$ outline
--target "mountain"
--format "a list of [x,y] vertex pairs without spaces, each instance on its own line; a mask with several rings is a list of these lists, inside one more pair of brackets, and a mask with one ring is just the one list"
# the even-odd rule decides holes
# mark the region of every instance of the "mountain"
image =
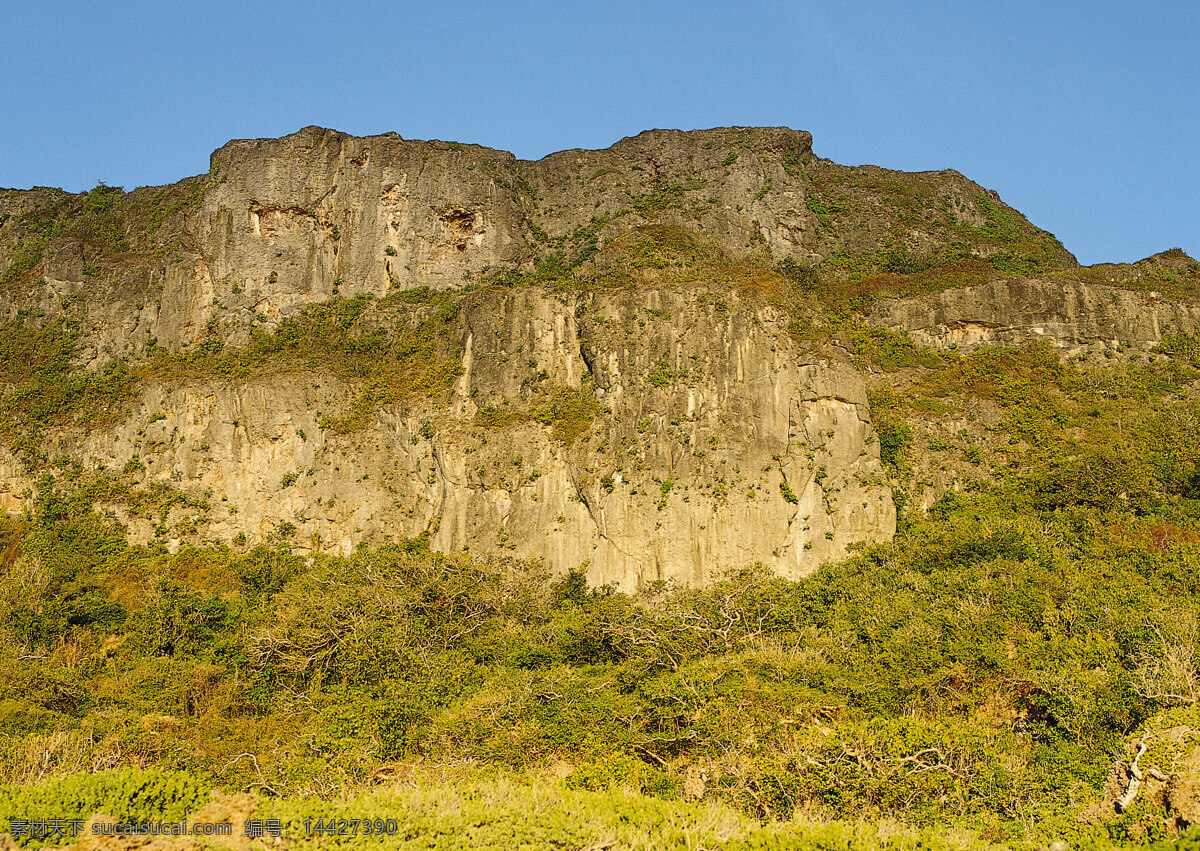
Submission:
[[[394,134],[361,138],[312,127],[280,139],[234,141],[212,154],[210,174],[128,193],[102,185],[80,196],[48,189],[0,193],[0,301],[8,356],[0,487],[9,512],[29,505],[39,474],[79,467],[134,542],[179,546],[217,542],[245,549],[280,538],[296,550],[350,554],[359,544],[425,536],[434,549],[538,558],[558,574],[585,564],[589,582],[632,591],[658,581],[701,585],[731,568],[760,562],[781,575],[800,578],[854,545],[890,540],[897,524],[894,494],[867,396],[875,387],[862,351],[871,335],[894,334],[935,349],[1046,340],[1070,353],[1102,339],[1148,347],[1167,329],[1194,330],[1199,312],[1146,287],[1147,282],[1190,292],[1196,281],[1195,262],[1163,257],[1143,269],[1081,268],[1056,239],[956,171],[910,173],[836,165],[813,154],[811,135],[781,127],[645,132],[602,151],[566,150],[532,163],[480,146],[405,140]],[[917,497],[926,506],[963,479],[952,476]]]

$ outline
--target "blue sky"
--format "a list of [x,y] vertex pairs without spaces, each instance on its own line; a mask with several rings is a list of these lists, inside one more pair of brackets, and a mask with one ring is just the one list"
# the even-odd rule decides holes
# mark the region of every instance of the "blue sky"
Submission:
[[207,170],[208,153],[231,138],[278,136],[314,123],[361,135],[394,130],[403,136],[477,142],[533,159],[562,148],[603,147],[644,129],[783,124],[811,131],[817,154],[845,164],[871,163],[906,170],[955,168],[1001,196],[1063,241],[1083,262],[1130,261],[1176,245],[1200,257],[1200,3],[1178,2],[986,2],[807,0],[788,2],[484,2],[429,3],[361,2],[31,2],[4,0],[0,80],[0,186],[56,185],[79,191],[101,181],[127,187],[165,183]]

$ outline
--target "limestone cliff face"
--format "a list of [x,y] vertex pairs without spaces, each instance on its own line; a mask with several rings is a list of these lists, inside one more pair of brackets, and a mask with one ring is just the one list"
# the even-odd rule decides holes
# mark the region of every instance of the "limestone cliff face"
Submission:
[[[475,296],[459,317],[464,369],[448,399],[383,406],[363,430],[342,436],[320,426],[320,416],[350,404],[352,390],[330,379],[299,375],[236,383],[197,382],[147,387],[127,420],[113,429],[58,434],[54,450],[116,475],[133,467],[141,484],[158,481],[206,502],[208,507],[177,505],[165,516],[134,516],[122,503],[111,506],[137,540],[181,544],[246,536],[245,546],[284,535],[296,548],[348,553],[359,543],[429,533],[435,548],[542,558],[556,572],[584,565],[592,582],[632,590],[657,580],[702,584],[726,570],[759,562],[796,578],[843,554],[850,543],[888,540],[895,531],[895,511],[878,455],[861,376],[848,366],[816,359],[797,349],[773,309],[728,295],[718,300],[703,290],[671,289],[584,296],[521,289]],[[563,390],[598,400],[584,428],[569,443],[527,412]],[[509,421],[489,426],[483,410],[505,412]]]
[[567,150],[530,163],[482,146],[406,140],[395,134],[361,138],[311,126],[281,139],[235,140],[213,154],[210,174],[169,187],[138,189],[116,206],[125,216],[114,224],[133,248],[99,238],[84,222],[66,228],[36,217],[80,205],[76,197],[52,190],[0,191],[0,269],[13,268],[29,245],[48,233],[41,264],[29,271],[21,287],[0,287],[0,309],[53,317],[70,308],[84,331],[82,361],[97,370],[116,357],[137,355],[152,341],[171,350],[215,332],[233,344],[244,342],[253,323],[271,323],[332,296],[460,287],[488,270],[531,269],[537,259],[552,255],[577,263],[637,226],[652,222],[703,233],[734,255],[757,250],[807,266],[838,255],[870,255],[900,246],[912,257],[933,256],[965,241],[981,256],[997,250],[981,227],[1000,214],[1010,229],[1041,241],[1055,263],[1074,263],[1067,251],[989,193],[954,171],[908,174],[870,167],[846,168],[815,156],[810,133],[783,128],[720,128],[702,131],[648,131],[599,151]]
[[916,297],[881,300],[872,315],[871,322],[908,333],[918,342],[937,348],[959,347],[970,348],[981,345],[1018,345],[1032,339],[1042,339],[1066,349],[1081,348],[1098,341],[1114,344],[1125,343],[1153,346],[1168,332],[1195,333],[1200,329],[1200,304],[1163,299],[1159,292],[1130,290],[1060,278],[1001,279],[984,285],[952,289]]
[[517,197],[510,182],[515,158],[510,154],[481,148],[406,141],[395,135],[357,138],[313,127],[283,139],[234,141],[212,155],[218,180],[196,215],[194,227],[199,259],[219,298],[228,299],[240,287],[243,302],[269,314],[289,310],[297,303],[329,299],[336,284],[347,296],[367,291],[381,296],[391,289],[460,286],[485,267],[521,261],[524,248]]
[[[987,223],[986,211],[1002,208],[999,199],[952,171],[907,175],[874,168],[848,169],[815,157],[810,133],[783,128],[721,128],[704,131],[648,131],[599,151],[567,150],[534,162],[517,160],[507,152],[456,143],[407,141],[394,134],[360,138],[312,126],[282,139],[233,141],[213,154],[213,184],[188,226],[196,253],[168,275],[167,289],[180,291],[179,303],[202,309],[187,325],[195,330],[209,302],[276,315],[339,292],[384,294],[395,289],[458,287],[489,268],[526,267],[549,251],[576,258],[649,220],[703,232],[733,254],[758,249],[808,265],[844,252],[871,253],[897,243],[896,217],[905,226],[901,242],[917,256],[931,254],[964,237],[943,223],[912,218],[911,208],[918,203],[957,223]],[[1057,261],[1072,264],[1074,259],[1056,244]],[[165,327],[159,341],[175,339]]]

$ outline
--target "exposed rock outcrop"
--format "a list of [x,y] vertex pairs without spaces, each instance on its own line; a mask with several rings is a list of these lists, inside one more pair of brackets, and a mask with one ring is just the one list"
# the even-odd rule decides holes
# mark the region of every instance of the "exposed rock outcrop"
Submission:
[[[208,500],[208,508],[177,504],[165,520],[113,506],[137,541],[231,540],[242,532],[250,544],[281,533],[301,549],[348,553],[360,542],[429,533],[437,549],[504,553],[543,560],[556,572],[586,564],[590,581],[632,590],[657,580],[702,584],[723,570],[760,562],[786,576],[803,576],[855,543],[889,540],[895,529],[895,511],[878,455],[861,376],[847,365],[819,360],[798,350],[774,310],[727,295],[720,304],[704,290],[659,290],[584,297],[523,290],[480,294],[461,315],[456,331],[463,336],[463,371],[449,399],[384,406],[362,430],[342,436],[320,427],[320,417],[352,403],[353,391],[333,379],[299,375],[234,383],[206,382],[147,387],[129,419],[115,428],[59,435],[54,449],[115,473],[144,464],[143,481],[159,481]],[[559,389],[599,401],[570,443],[530,415]]]
[[[115,426],[51,430],[42,453],[121,480],[108,503],[136,541],[253,543],[279,537],[302,549],[347,553],[360,543],[427,534],[434,547],[540,557],[556,572],[586,564],[590,580],[631,590],[661,579],[700,584],[724,570],[759,562],[786,576],[803,576],[856,543],[888,541],[897,521],[860,375],[834,343],[814,354],[798,344],[776,298],[758,292],[760,281],[733,286],[721,262],[751,255],[796,277],[816,263],[845,278],[854,266],[900,274],[962,259],[1070,271],[1076,261],[1056,240],[957,172],[904,173],[836,165],[813,154],[811,135],[781,127],[646,132],[601,151],[563,151],[532,163],[477,145],[407,141],[394,134],[359,138],[312,126],[282,139],[234,141],[213,154],[209,175],[126,194],[102,186],[81,197],[53,190],[0,191],[0,315],[23,328],[79,329],[75,364],[93,372],[134,364],[142,381],[127,417]],[[879,303],[872,320],[935,346],[1014,343],[1042,335],[1067,347],[1093,340],[1158,341],[1167,328],[1195,330],[1200,310],[1154,296],[1047,274]],[[452,378],[427,391],[364,396],[355,376],[298,359],[270,370],[190,371],[185,358],[161,374],[162,356],[236,350],[317,305],[358,298],[367,334],[425,334]],[[0,457],[0,508],[28,506],[35,476],[7,452]],[[413,330],[446,290],[462,290],[441,326]],[[151,513],[125,491],[152,486],[176,494]],[[708,253],[726,258],[690,276]],[[355,427],[330,427],[352,411]]]
[[876,307],[870,321],[897,331],[908,332],[917,342],[937,348],[971,348],[981,345],[1018,345],[1032,339],[1043,339],[1055,345],[1070,349],[1097,341],[1154,345],[1168,332],[1194,333],[1200,329],[1200,304],[1168,300],[1156,291],[1135,291],[1052,276],[1048,278],[1011,278],[909,298],[884,299]]
[[233,343],[244,341],[254,321],[272,322],[334,295],[380,294],[419,287],[457,288],[489,269],[532,268],[535,259],[554,254],[574,263],[641,223],[656,222],[702,232],[736,255],[753,249],[808,265],[839,255],[871,255],[902,246],[906,257],[928,258],[966,244],[982,256],[1013,246],[996,243],[985,226],[998,215],[1041,256],[1061,265],[1075,263],[1071,254],[989,193],[954,171],[909,174],[870,167],[847,168],[815,156],[810,133],[783,128],[720,128],[702,131],[648,131],[599,151],[565,150],[533,163],[478,145],[404,140],[395,133],[363,138],[311,126],[281,139],[234,140],[213,154],[210,174],[171,187],[138,189],[119,204],[132,252],[103,240],[104,229],[85,226],[52,227],[36,217],[58,215],[74,203],[66,193],[0,191],[0,269],[10,268],[46,230],[54,234],[44,248],[45,263],[25,276],[27,286],[0,288],[0,307],[12,316],[19,308],[52,318],[72,303],[87,338],[86,356],[93,369],[142,350],[151,341],[171,349],[216,331]]

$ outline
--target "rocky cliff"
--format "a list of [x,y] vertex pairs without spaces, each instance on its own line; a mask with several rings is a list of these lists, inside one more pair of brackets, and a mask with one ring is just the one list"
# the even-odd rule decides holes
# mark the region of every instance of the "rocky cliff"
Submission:
[[[542,559],[557,572],[585,565],[590,581],[631,590],[659,580],[701,584],[722,571],[760,562],[787,576],[802,576],[857,543],[889,540],[897,519],[867,400],[868,383],[842,337],[823,324],[820,287],[854,289],[878,280],[919,281],[922,271],[985,263],[990,275],[870,304],[868,320],[932,345],[1016,343],[1040,334],[1068,343],[1116,339],[1154,343],[1167,328],[1194,329],[1197,309],[1115,281],[1091,281],[1056,240],[955,171],[911,174],[837,165],[814,155],[809,134],[781,128],[646,132],[603,151],[564,151],[533,163],[471,144],[407,141],[393,134],[362,139],[311,127],[283,139],[234,141],[213,154],[209,175],[127,193],[101,186],[81,196],[50,190],[0,192],[0,309],[12,365],[5,374],[6,443],[0,458],[0,497],[9,512],[28,506],[41,474],[86,483],[136,540],[174,547],[211,540],[242,547],[277,539],[303,550],[347,553],[361,543],[426,534],[435,547]],[[29,383],[46,380],[56,363],[64,401],[37,411]],[[818,346],[805,327],[826,327]]]
[[955,171],[908,174],[873,168],[848,169],[814,156],[809,134],[784,128],[726,128],[697,132],[648,131],[603,151],[564,151],[533,163],[471,144],[406,141],[393,134],[360,139],[317,127],[281,139],[234,141],[213,154],[209,175],[170,187],[76,197],[54,190],[0,193],[0,269],[8,269],[3,301],[9,311],[60,312],[62,301],[87,294],[74,308],[86,338],[84,356],[101,365],[111,356],[135,353],[151,339],[170,349],[213,333],[240,343],[252,321],[273,321],[336,295],[384,294],[421,287],[456,289],[502,269],[532,270],[538,261],[581,267],[613,240],[650,221],[702,233],[736,255],[758,250],[808,266],[836,257],[845,262],[891,251],[893,263],[928,261],[968,246],[983,257],[1014,252],[1038,265],[1058,266],[1075,262],[1057,242]]
[[[236,382],[197,381],[145,387],[125,421],[109,429],[62,434],[54,450],[117,473],[133,465],[139,482],[174,482],[188,493],[207,494],[208,509],[180,504],[165,517],[135,517],[117,503],[113,506],[138,540],[185,540],[190,528],[207,538],[230,541],[242,532],[253,542],[285,532],[298,548],[349,553],[358,542],[429,533],[436,548],[502,552],[546,560],[555,570],[586,565],[592,581],[630,589],[656,579],[698,583],[723,568],[761,562],[794,577],[843,552],[850,542],[883,539],[894,529],[895,515],[873,437],[862,378],[847,366],[815,360],[796,350],[771,309],[733,300],[722,309],[691,291],[652,291],[587,301],[524,291],[482,294],[465,309],[455,333],[463,335],[462,373],[446,396],[382,406],[363,428],[343,435],[321,425],[322,413],[352,404],[350,387],[328,378],[296,374]],[[579,406],[578,425],[563,433],[555,405]],[[646,327],[647,310],[669,313],[673,320]]]
[[1165,299],[1159,291],[1132,291],[1109,285],[1082,282],[1071,278],[1009,278],[917,297],[882,299],[871,321],[888,328],[909,333],[915,341],[937,348],[961,347],[965,349],[985,345],[1018,345],[1031,339],[1041,339],[1072,352],[1097,343],[1116,345],[1135,344],[1147,349],[1160,342],[1166,332],[1193,333],[1200,329],[1200,304]]

